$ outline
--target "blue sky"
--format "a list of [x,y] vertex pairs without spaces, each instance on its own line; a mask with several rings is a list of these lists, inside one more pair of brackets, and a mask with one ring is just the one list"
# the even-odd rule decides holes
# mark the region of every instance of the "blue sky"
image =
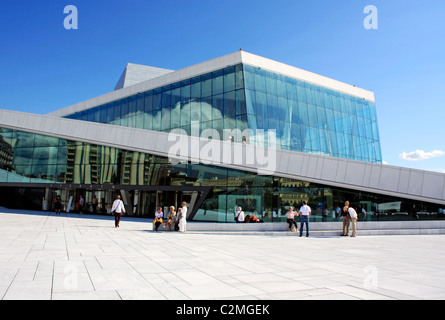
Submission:
[[[54,0],[5,0],[0,3],[0,108],[42,114],[112,91],[125,66],[129,62],[171,69],[179,69],[237,51],[241,49],[375,92],[383,159],[387,164],[422,169],[445,172],[445,18],[445,1],[381,0],[317,0],[311,1],[285,0],[187,0],[96,0],[92,1]],[[63,23],[66,16],[63,12],[66,5],[75,5],[78,10],[78,30],[65,30]],[[363,11],[366,5],[374,5],[378,10],[378,30],[366,30],[363,23],[367,15]]]

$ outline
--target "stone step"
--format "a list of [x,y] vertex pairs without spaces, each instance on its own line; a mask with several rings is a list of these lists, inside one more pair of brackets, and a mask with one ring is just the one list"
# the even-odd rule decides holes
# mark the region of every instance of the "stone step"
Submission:
[[[374,236],[397,235],[441,235],[445,234],[445,230],[439,229],[382,229],[378,230],[357,230],[357,236]],[[300,232],[281,231],[208,231],[188,230],[186,234],[197,234],[220,235],[243,236],[291,236],[298,237]],[[325,230],[314,230],[310,232],[310,237],[341,237],[341,231]],[[303,237],[306,237],[306,231],[303,232]],[[162,233],[162,230],[158,231]]]
[[[187,233],[222,235],[252,235],[275,236],[299,236],[299,232],[289,232],[287,223],[257,223],[253,224],[235,223],[192,222],[187,222]],[[359,222],[357,225],[357,235],[363,236],[404,235],[432,235],[445,234],[445,221],[439,221],[408,221],[404,222],[400,221],[376,222],[377,221],[367,222]],[[340,237],[342,230],[342,222],[314,222],[309,224],[310,232],[310,237]],[[160,226],[159,231],[167,231]],[[303,234],[305,236],[305,229]]]

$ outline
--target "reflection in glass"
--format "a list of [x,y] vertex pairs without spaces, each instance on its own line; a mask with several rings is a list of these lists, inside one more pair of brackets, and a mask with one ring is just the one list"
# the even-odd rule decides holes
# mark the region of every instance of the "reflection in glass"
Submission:
[[[245,118],[246,122],[242,124],[253,130],[254,134],[256,129],[277,130],[277,145],[272,146],[280,149],[309,152],[331,156],[381,163],[381,154],[376,115],[374,103],[330,89],[244,64],[239,64],[155,89],[68,116],[70,118],[111,123],[111,124],[163,131],[180,128],[190,132],[191,121],[198,121],[201,128],[212,128],[217,130],[238,128],[237,119]],[[255,136],[247,139],[255,141]],[[38,141],[43,144],[51,142]]]
[[[283,222],[287,219],[285,214],[289,206],[300,208],[302,201],[308,201],[313,210],[312,221],[338,221],[336,210],[344,205],[344,201],[349,200],[356,209],[360,210],[361,220],[373,221],[378,220],[423,220],[440,218],[439,206],[427,203],[320,185],[308,182],[270,176],[259,176],[250,172],[198,164],[171,164],[166,158],[103,146],[51,138],[43,136],[0,128],[0,183],[53,183],[89,185],[120,185],[131,186],[134,191],[140,186],[210,187],[211,191],[196,214],[195,220],[226,222],[233,222],[233,209],[235,205],[242,206],[247,214],[254,214],[264,222]],[[333,139],[343,135],[320,135],[316,129],[308,130],[305,126],[291,123],[289,142],[296,148],[302,148],[301,141],[309,139],[327,149]],[[211,124],[222,130],[223,119],[219,119],[220,124]],[[358,140],[363,146],[369,144]],[[51,145],[46,147],[40,147],[43,144]]]

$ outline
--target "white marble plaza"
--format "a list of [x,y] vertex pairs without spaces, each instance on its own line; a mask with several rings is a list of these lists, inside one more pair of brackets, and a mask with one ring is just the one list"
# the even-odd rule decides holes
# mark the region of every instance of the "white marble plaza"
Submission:
[[343,237],[299,237],[259,235],[218,234],[193,232],[183,234],[178,232],[153,232],[150,220],[123,217],[120,228],[114,228],[114,217],[68,214],[56,215],[52,213],[0,209],[0,300],[31,299],[48,300],[71,299],[157,299],[165,300],[228,299],[242,300],[285,299],[445,299],[445,235],[402,235]]

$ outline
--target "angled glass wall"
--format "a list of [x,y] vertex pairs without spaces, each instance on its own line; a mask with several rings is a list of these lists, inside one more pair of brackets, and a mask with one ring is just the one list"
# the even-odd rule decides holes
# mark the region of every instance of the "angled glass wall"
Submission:
[[[292,78],[247,65],[244,65],[244,74],[247,116],[249,127],[255,132],[256,127],[266,130],[272,129],[277,131],[276,148],[371,162],[381,163],[381,152],[376,113],[375,104],[366,100]],[[267,139],[267,133],[262,137],[251,137],[252,143],[256,143],[261,139]],[[269,142],[269,146],[275,146]]]
[[[240,64],[158,88],[67,116],[66,118],[97,122],[167,132],[173,129],[181,128],[188,134],[199,134],[206,129],[216,129],[221,139],[225,138],[223,128],[238,129],[243,132],[247,127],[247,114],[245,104],[243,73],[242,65]],[[191,130],[192,120],[199,126],[199,130]]]
[[[160,131],[168,131],[181,127],[188,135],[200,135],[204,129],[216,129],[220,139],[226,140],[230,134],[234,141],[241,142],[246,138],[247,142],[282,149],[378,163],[382,160],[375,104],[369,101],[309,83],[244,64],[240,64],[158,88],[67,116],[69,118]],[[267,131],[275,130],[277,141],[268,141]],[[200,125],[198,130],[192,130],[191,123]],[[228,133],[223,130],[228,128],[233,134]]]
[[[72,185],[117,186],[128,186],[140,203],[142,198],[148,204],[153,202],[152,194],[145,193],[140,186],[208,187],[211,191],[199,208],[193,219],[201,221],[234,222],[234,208],[240,205],[247,214],[256,216],[266,222],[286,222],[286,212],[289,206],[299,207],[303,201],[307,201],[312,208],[313,214],[310,221],[338,221],[336,207],[342,207],[345,200],[349,200],[354,207],[358,209],[362,220],[417,220],[438,219],[443,217],[443,209],[439,205],[326,186],[303,181],[270,176],[260,176],[250,172],[199,164],[171,164],[167,158],[136,152],[45,136],[19,131],[0,128],[0,192],[8,192],[14,188],[18,194],[34,193],[42,196],[47,187],[56,183],[60,189],[69,189]],[[141,206],[132,214],[151,217],[155,211],[146,212]],[[108,204],[114,198],[109,197]],[[0,206],[5,199],[0,199]],[[43,192],[38,190],[40,184]],[[68,199],[64,199],[64,203],[68,203]]]

